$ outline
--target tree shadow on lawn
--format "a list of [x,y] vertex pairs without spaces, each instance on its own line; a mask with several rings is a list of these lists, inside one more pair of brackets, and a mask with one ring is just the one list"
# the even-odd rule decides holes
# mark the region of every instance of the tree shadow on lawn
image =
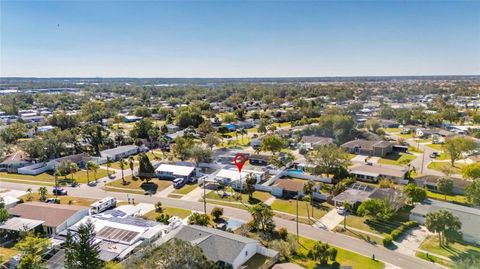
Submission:
[[140,188],[153,194],[155,194],[157,192],[158,186],[156,183],[150,182],[145,182],[140,185]]
[[357,232],[348,228],[349,227],[345,228],[342,227],[342,229],[344,229],[355,235],[358,238],[365,241],[365,242],[369,243],[373,245],[377,245],[377,242],[373,241],[369,235],[365,235]]

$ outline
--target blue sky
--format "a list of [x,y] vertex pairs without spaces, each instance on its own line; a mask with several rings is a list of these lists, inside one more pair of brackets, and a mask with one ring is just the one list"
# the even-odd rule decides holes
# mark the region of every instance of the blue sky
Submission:
[[50,77],[74,76],[141,77],[234,77],[408,75],[464,74],[480,74],[480,1],[295,1],[119,1],[1,1],[0,12],[0,75]]

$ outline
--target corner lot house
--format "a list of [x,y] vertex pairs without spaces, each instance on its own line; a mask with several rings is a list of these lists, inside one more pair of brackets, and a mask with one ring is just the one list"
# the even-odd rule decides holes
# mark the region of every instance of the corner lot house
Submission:
[[[437,191],[437,181],[441,178],[440,176],[430,175],[422,175],[424,176],[419,176],[415,178],[414,183],[419,186],[428,188],[430,190]],[[465,192],[466,187],[472,183],[469,181],[454,177],[451,177],[451,178],[453,182],[453,193],[458,194],[464,194]]]
[[457,216],[462,224],[462,228],[461,229],[463,240],[471,243],[480,244],[480,209],[473,208],[432,199],[428,199],[422,204],[417,205],[411,210],[409,218],[422,224],[425,224],[426,215],[431,212],[435,212],[443,209],[444,210],[450,211],[453,215]]
[[62,204],[54,204],[34,202],[20,204],[9,210],[10,215],[27,219],[43,221],[43,229],[46,234],[51,235],[59,233],[89,214],[89,208],[85,207]]
[[161,179],[168,179],[183,178],[190,179],[194,177],[195,175],[195,167],[191,166],[187,166],[170,164],[161,164],[155,171],[157,177]]
[[358,139],[352,141],[346,142],[340,146],[345,149],[349,152],[353,154],[358,154],[363,155],[383,157],[392,152],[394,144],[388,141],[374,141]]
[[140,148],[138,146],[134,145],[127,145],[123,146],[120,146],[115,148],[104,150],[100,152],[102,157],[107,158],[107,157],[115,161],[117,161],[123,158],[125,158],[129,156],[134,155],[140,152]]
[[278,259],[278,252],[264,247],[256,240],[255,240],[231,233],[211,228],[194,225],[189,225],[187,226],[182,226],[175,235],[174,238],[189,242],[199,247],[203,250],[203,254],[210,260],[214,262],[223,262],[232,266],[233,269],[243,268],[242,266],[250,260],[255,254],[266,256],[275,261]]

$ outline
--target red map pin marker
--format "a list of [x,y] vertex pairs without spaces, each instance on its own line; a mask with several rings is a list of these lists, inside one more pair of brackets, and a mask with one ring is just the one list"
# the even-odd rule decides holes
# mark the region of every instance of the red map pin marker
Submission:
[[239,153],[237,153],[234,158],[234,162],[237,167],[239,171],[240,173],[244,165],[247,160],[247,159],[243,154]]

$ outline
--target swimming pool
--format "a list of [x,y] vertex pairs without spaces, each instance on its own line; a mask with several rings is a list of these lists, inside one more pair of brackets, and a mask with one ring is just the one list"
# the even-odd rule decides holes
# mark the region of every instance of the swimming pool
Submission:
[[295,169],[288,169],[287,171],[288,173],[297,174],[304,174],[304,171],[303,170]]
[[226,228],[227,230],[230,229],[233,231],[237,229],[243,224],[246,222],[244,222],[236,219],[230,218],[227,222]]

